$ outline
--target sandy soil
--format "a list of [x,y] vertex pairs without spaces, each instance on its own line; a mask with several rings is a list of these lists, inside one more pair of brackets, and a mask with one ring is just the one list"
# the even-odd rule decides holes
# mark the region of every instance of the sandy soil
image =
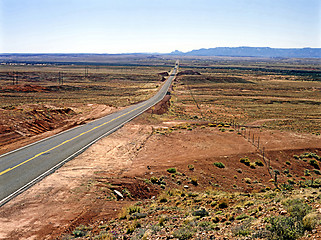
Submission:
[[[179,187],[165,170],[170,167],[175,167],[182,173],[181,186],[187,186],[191,188],[205,188],[212,184],[218,184],[218,189],[231,190],[232,184],[237,184],[237,190],[250,191],[268,186],[273,186],[269,182],[270,177],[264,167],[258,168],[254,170],[246,167],[238,161],[240,157],[259,157],[256,148],[245,138],[235,132],[220,132],[217,128],[194,126],[192,130],[178,129],[170,133],[162,134],[155,133],[155,128],[160,127],[144,124],[144,115],[127,124],[121,129],[96,143],[83,153],[43,180],[2,207],[0,211],[0,239],[53,239],[68,233],[81,224],[86,224],[98,221],[105,221],[116,216],[118,211],[132,200],[138,199],[151,198],[157,194],[161,189],[143,181],[153,176],[163,176],[169,186]],[[320,151],[321,138],[316,136],[275,131],[267,131],[258,133],[268,155],[272,157],[272,166],[282,168],[285,162],[294,152],[298,153],[308,150]],[[117,202],[111,190],[118,189],[121,193],[125,188],[133,195]],[[241,179],[248,176],[260,182],[254,189],[250,189]],[[172,126],[177,126],[178,122],[167,121],[162,125],[164,130]],[[212,166],[215,161],[223,162],[227,168],[219,169]],[[198,178],[198,187],[190,183],[190,177]],[[188,169],[188,164],[193,164],[196,168],[192,172]],[[226,178],[237,174],[238,179]],[[242,174],[238,173],[235,169],[243,169]],[[301,166],[297,171],[301,171],[307,166]],[[278,157],[277,161],[273,160]]]

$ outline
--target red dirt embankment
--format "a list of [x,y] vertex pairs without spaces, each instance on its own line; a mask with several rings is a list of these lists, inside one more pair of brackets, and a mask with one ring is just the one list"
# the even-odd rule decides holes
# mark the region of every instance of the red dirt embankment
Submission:
[[[50,108],[45,106],[41,106],[32,110],[23,112],[25,110],[21,109],[13,108],[8,110],[4,110],[0,111],[1,120],[0,121],[0,146],[2,146],[15,142],[19,140],[46,132],[60,127],[66,124],[65,120],[72,116],[76,113],[70,108]],[[12,112],[16,115],[16,120],[20,119],[22,121],[15,121],[12,119],[7,119],[4,117],[12,114],[8,112]],[[24,117],[24,121],[20,118]]]
[[59,107],[43,104],[30,104],[28,105],[16,106],[14,107],[0,108],[0,154],[2,154],[15,149],[68,129],[94,119],[104,116],[113,112],[115,108],[109,106],[96,104],[80,105],[75,105],[68,107]]
[[171,97],[170,95],[166,95],[161,101],[146,111],[148,112],[148,113],[161,115],[162,114],[166,113],[168,110],[170,106],[170,101]]

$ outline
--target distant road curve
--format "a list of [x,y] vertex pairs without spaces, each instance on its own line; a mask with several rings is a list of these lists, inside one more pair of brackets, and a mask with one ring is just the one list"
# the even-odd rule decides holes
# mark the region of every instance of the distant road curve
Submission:
[[177,61],[173,70],[169,77],[155,96],[143,102],[131,106],[125,109],[96,120],[92,122],[71,129],[29,145],[2,155],[0,157],[0,207],[16,196],[21,193],[46,176],[52,173],[66,162],[78,155],[98,140],[110,134],[148,109],[163,99],[176,75],[179,62]]

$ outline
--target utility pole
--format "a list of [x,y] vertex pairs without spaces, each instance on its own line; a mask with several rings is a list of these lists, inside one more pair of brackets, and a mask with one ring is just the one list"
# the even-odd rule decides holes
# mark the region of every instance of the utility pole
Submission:
[[58,81],[59,85],[63,85],[63,72],[59,72],[59,77]]
[[13,85],[17,85],[18,83],[18,77],[16,72],[14,71],[12,74],[12,83]]
[[88,66],[85,66],[85,81],[88,77]]
[[63,72],[61,72],[61,85],[63,85]]

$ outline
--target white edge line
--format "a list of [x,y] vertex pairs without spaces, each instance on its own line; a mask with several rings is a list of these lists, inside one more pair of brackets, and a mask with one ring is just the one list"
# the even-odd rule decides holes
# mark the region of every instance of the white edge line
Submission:
[[[79,150],[63,160],[39,176],[32,180],[28,183],[0,201],[0,207],[7,203],[8,202],[12,199],[26,190],[45,177],[59,168],[67,162],[82,152],[90,146],[101,139],[102,138],[112,133],[123,126],[125,124],[140,115],[147,110],[155,105],[163,99],[166,95],[166,92],[161,99],[152,105],[144,109],[132,117],[128,119],[120,125],[117,126],[94,140],[83,147]],[[9,153],[22,149],[30,145],[37,143],[37,142],[30,144],[22,148],[20,148]],[[169,86],[171,85],[174,78],[173,76],[173,78]],[[41,139],[43,140],[37,141],[40,142],[46,139]],[[70,128],[69,130],[63,131],[65,132],[71,130]],[[2,154],[0,157],[3,156]],[[55,136],[59,134],[54,135]],[[79,127],[82,125],[78,126]]]

